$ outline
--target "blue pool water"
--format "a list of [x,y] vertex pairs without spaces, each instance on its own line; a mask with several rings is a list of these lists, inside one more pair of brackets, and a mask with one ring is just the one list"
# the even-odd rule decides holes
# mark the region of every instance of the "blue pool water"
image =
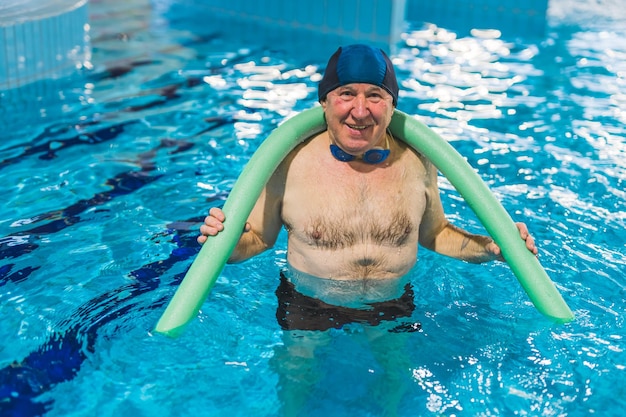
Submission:
[[[314,362],[289,354],[290,340],[275,322],[276,291],[280,269],[285,266],[285,235],[273,249],[251,261],[226,267],[199,315],[177,340],[152,334],[152,329],[199,248],[195,241],[198,223],[210,206],[222,204],[242,168],[262,140],[286,117],[316,104],[315,84],[324,63],[211,32],[202,22],[184,21],[172,11],[128,2],[92,3],[93,70],[56,83],[62,94],[33,112],[29,102],[3,103],[0,145],[0,174],[5,202],[0,208],[0,414],[66,416],[277,416],[285,400],[279,387],[305,389],[302,416],[379,416],[396,407],[400,416],[434,415],[621,416],[626,409],[626,346],[624,324],[626,313],[626,43],[626,15],[618,2],[553,1],[546,37],[502,41],[486,31],[462,37],[433,26],[417,24],[406,31],[394,57],[402,87],[399,108],[428,123],[468,158],[515,219],[526,222],[539,242],[541,262],[577,316],[571,324],[555,325],[538,314],[506,264],[470,265],[421,250],[420,259],[410,275],[417,307],[410,321],[421,324],[421,331],[397,333],[356,325],[321,336],[308,333],[300,342],[300,348],[316,348]],[[482,226],[445,178],[440,179],[445,209],[456,224],[479,233]],[[296,369],[297,378],[285,383],[286,368]]]

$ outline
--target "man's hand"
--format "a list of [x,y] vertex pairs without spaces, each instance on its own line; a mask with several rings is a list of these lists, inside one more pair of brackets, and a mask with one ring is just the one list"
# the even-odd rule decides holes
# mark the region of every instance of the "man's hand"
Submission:
[[[534,238],[530,234],[526,225],[519,221],[516,225],[519,231],[521,239],[524,239],[527,249],[536,256],[538,253],[538,249],[535,244]],[[494,255],[497,260],[504,261],[504,259],[502,256],[500,247],[493,241],[486,245],[486,250]]]
[[[206,242],[208,236],[215,236],[220,232],[224,230],[224,226],[225,216],[222,210],[218,207],[214,207],[210,209],[209,214],[204,220],[204,224],[200,228],[200,234],[197,239],[198,243],[202,244]],[[248,232],[251,228],[250,224],[246,222],[243,232]]]

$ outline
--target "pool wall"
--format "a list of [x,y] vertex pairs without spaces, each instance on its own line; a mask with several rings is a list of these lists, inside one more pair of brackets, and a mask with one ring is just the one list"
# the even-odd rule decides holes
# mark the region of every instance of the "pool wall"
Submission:
[[[472,1],[452,0],[356,0],[305,2],[296,2],[289,0],[233,0],[226,2],[215,0],[151,0],[154,8],[175,8],[206,17],[203,21],[205,28],[215,32],[235,33],[241,42],[259,43],[260,39],[271,48],[284,49],[288,44],[291,52],[306,51],[311,60],[329,56],[338,45],[357,42],[370,43],[393,53],[407,22],[428,22],[464,33],[474,29],[497,29],[505,36],[535,35],[543,36],[545,29],[548,0],[476,0]],[[90,64],[88,0],[8,0],[0,4],[0,91],[13,89],[43,78],[59,78]]]
[[408,0],[405,16],[407,21],[420,21],[429,22],[456,32],[460,35],[468,34],[472,29],[495,29],[501,32],[501,37],[540,37],[546,34],[546,19],[548,8],[548,0],[476,0],[472,1],[456,0]]
[[0,2],[0,91],[22,86],[42,78],[56,78],[64,76],[82,67],[89,58],[88,21],[87,0],[8,0]]
[[410,22],[423,22],[436,24],[464,35],[475,29],[497,29],[503,37],[541,36],[545,34],[548,0],[527,0],[522,2],[514,0],[441,0],[434,2],[430,0],[346,0],[338,1],[324,0],[317,2],[293,2],[286,0],[234,0],[226,3],[216,0],[183,0],[175,1],[164,0],[170,7],[183,8],[207,16],[206,27],[215,30],[221,30],[230,34],[235,27],[237,37],[258,43],[261,38],[268,45],[282,50],[287,43],[295,53],[305,51],[313,60],[329,56],[338,45],[357,42],[364,42],[378,46],[393,54],[404,30]]

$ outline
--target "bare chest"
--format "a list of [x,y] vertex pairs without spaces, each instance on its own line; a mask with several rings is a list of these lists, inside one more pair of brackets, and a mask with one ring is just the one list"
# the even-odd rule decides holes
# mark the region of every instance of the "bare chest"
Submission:
[[305,244],[320,249],[344,249],[366,244],[371,244],[389,247],[401,247],[409,243],[414,244],[417,240],[419,226],[426,202],[423,170],[391,168],[374,172],[361,173],[357,172],[330,172],[322,170],[310,170],[306,173],[295,171],[287,179],[289,185],[283,201],[283,221],[290,233],[291,238],[295,238]]

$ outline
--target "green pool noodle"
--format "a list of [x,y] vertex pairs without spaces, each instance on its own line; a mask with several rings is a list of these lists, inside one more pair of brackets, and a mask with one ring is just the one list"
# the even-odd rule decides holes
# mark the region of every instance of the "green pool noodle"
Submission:
[[390,129],[393,135],[401,139],[428,158],[450,182],[457,190],[477,216],[487,231],[501,249],[504,258],[537,310],[546,316],[558,322],[563,323],[573,320],[574,315],[536,257],[526,247],[513,220],[485,183],[469,164],[450,144],[421,122],[404,113],[396,111],[390,125]]
[[[326,129],[322,107],[316,107],[302,112],[287,120],[274,130],[255,152],[238,178],[223,207],[226,218],[224,231],[206,241],[157,324],[155,331],[176,338],[182,331],[187,323],[195,317],[209,294],[237,243],[246,221],[264,186],[283,159],[299,144],[314,135]],[[475,213],[489,234],[500,247],[504,258],[538,311],[558,322],[570,322],[574,316],[536,257],[528,251],[512,219],[484,182],[462,156],[447,142],[420,121],[396,109],[390,125],[391,133],[431,160],[440,171],[458,191]]]

